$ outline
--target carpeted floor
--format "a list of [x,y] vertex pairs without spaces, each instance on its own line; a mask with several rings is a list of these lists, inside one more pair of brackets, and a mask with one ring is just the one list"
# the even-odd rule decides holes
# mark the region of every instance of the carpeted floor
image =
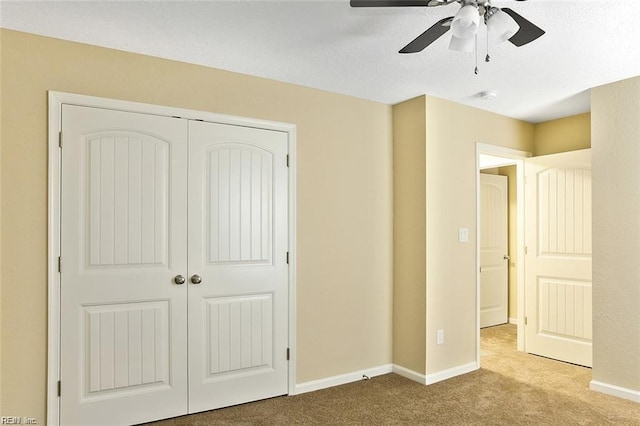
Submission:
[[253,403],[156,422],[154,426],[200,425],[398,425],[402,424],[471,425],[640,425],[640,404],[601,394],[588,390],[591,373],[589,369],[515,351],[515,326],[505,325],[482,330],[481,369],[440,383],[424,386],[394,374],[390,374],[354,383],[291,397],[281,397]]

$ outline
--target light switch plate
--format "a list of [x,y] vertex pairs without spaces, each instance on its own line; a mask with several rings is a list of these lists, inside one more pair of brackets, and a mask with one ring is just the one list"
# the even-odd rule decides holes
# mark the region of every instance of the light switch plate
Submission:
[[458,235],[459,242],[468,242],[469,240],[469,229],[467,228],[459,228],[459,237]]

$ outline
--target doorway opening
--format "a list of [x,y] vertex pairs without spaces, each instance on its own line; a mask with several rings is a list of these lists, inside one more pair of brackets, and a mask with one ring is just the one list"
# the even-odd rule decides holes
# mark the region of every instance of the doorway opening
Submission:
[[481,318],[482,294],[482,286],[481,269],[483,262],[481,250],[482,232],[481,209],[481,173],[506,176],[508,183],[508,211],[507,218],[508,226],[508,248],[503,259],[507,265],[508,277],[506,295],[507,311],[504,321],[515,324],[517,329],[517,350],[524,351],[524,312],[525,308],[524,291],[524,234],[525,230],[524,205],[524,159],[531,157],[531,153],[487,144],[477,143],[476,147],[477,229],[478,235],[476,240],[477,266],[477,293],[477,361],[480,366],[480,330],[482,322],[487,320]]
[[[480,336],[480,327],[508,322],[506,313],[501,319],[488,321],[485,314],[499,304],[500,299],[490,298],[499,286],[486,278],[496,274],[497,265],[509,262],[512,295],[509,318],[515,318],[517,333],[517,350],[587,367],[592,365],[591,204],[591,153],[589,149],[547,155],[529,159],[530,155],[488,145],[477,144],[477,329]],[[515,222],[509,226],[511,249],[499,260],[493,259],[493,264],[487,264],[487,247],[495,251],[496,227],[484,227],[496,197],[487,188],[488,177],[497,178],[486,173],[515,175],[515,202],[512,190],[510,208],[516,207]],[[479,346],[477,362],[481,363]]]

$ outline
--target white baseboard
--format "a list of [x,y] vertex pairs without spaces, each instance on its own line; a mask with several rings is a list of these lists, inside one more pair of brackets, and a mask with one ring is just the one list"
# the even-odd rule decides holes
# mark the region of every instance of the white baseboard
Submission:
[[436,383],[450,378],[477,370],[478,366],[476,362],[470,363],[427,375],[422,374],[398,365],[390,364],[363,370],[297,384],[294,391],[289,395],[296,395],[332,387],[363,380],[363,376],[374,377],[390,373],[394,373],[424,385]]
[[609,384],[593,380],[590,383],[590,388],[591,390],[629,400],[640,403],[640,391],[632,390]]
[[290,393],[290,395],[305,393],[358,381],[363,380],[363,376],[372,377],[387,374],[392,372],[392,364],[387,364],[381,366],[354,372],[311,381],[302,383],[296,385],[294,393]]
[[424,385],[426,385],[426,377],[425,375],[395,364],[392,367],[392,372],[401,376],[409,379]]
[[426,375],[426,382],[425,384],[429,385],[455,377],[464,374],[477,370],[479,368],[478,363],[474,361],[470,363],[455,367],[435,373],[430,374]]
[[518,322],[517,318],[508,318],[508,320],[509,324],[513,324],[517,325],[518,323]]

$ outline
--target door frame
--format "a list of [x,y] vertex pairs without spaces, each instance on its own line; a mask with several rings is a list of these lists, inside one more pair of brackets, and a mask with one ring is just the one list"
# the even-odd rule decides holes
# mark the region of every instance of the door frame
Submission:
[[525,159],[532,157],[532,153],[525,151],[478,142],[476,146],[476,334],[476,362],[479,367],[481,355],[480,346],[480,284],[481,280],[480,273],[480,220],[479,216],[480,206],[480,155],[485,154],[506,159],[504,165],[515,165],[517,181],[516,189],[517,205],[517,248],[519,263],[517,273],[517,350],[524,351],[525,347],[524,323],[525,309],[524,289],[525,271],[524,267],[525,249],[524,239],[525,235],[524,164]]
[[205,121],[284,132],[288,137],[289,167],[288,171],[289,257],[288,345],[290,349],[290,359],[288,365],[288,395],[295,394],[296,377],[296,265],[297,261],[296,250],[296,125],[287,123],[269,121],[188,109],[177,108],[54,91],[48,91],[48,208],[47,281],[48,289],[47,396],[47,424],[60,425],[58,386],[60,375],[60,284],[59,263],[61,235],[61,180],[62,152],[60,144],[62,105],[66,104],[188,119]]

